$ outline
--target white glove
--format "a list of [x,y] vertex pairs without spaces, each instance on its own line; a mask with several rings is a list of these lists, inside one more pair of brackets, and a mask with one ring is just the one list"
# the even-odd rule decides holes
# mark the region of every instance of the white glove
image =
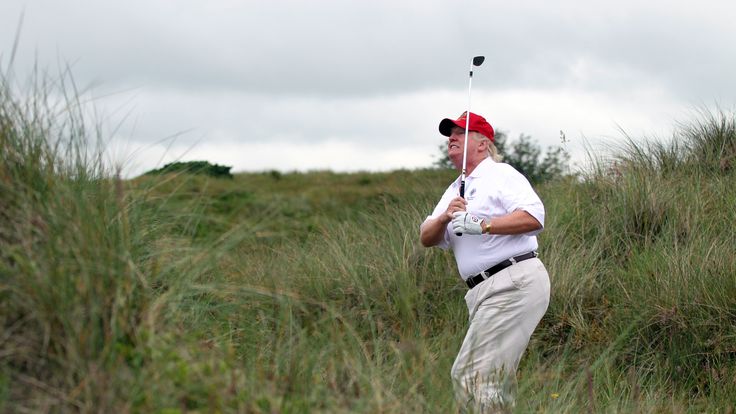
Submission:
[[482,229],[481,225],[482,219],[472,214],[465,211],[459,211],[454,213],[452,222],[453,232],[457,234],[463,234],[478,235],[482,234]]

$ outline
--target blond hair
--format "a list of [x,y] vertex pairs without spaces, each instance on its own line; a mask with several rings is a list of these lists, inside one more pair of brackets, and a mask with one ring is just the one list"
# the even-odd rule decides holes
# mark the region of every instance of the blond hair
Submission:
[[480,142],[487,141],[488,143],[488,152],[487,150],[488,155],[493,161],[497,162],[501,162],[503,159],[503,155],[499,153],[497,149],[492,140],[478,132],[474,131],[469,131],[469,137],[475,140]]

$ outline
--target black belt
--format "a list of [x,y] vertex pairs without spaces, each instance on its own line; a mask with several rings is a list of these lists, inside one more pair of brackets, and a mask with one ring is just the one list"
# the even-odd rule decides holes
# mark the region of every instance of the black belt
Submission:
[[517,256],[503,261],[495,265],[481,273],[474,276],[470,277],[465,281],[470,290],[500,271],[516,263],[529,259],[534,258],[538,256],[537,252],[533,251],[528,253]]

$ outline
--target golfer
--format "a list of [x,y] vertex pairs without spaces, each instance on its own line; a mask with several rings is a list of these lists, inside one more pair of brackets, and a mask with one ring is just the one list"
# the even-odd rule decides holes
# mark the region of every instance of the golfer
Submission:
[[[436,246],[453,249],[460,275],[468,287],[465,299],[469,313],[469,327],[451,371],[457,399],[461,407],[483,412],[514,407],[515,375],[521,357],[528,344],[531,335],[549,306],[550,284],[547,271],[537,256],[537,235],[544,227],[544,206],[526,178],[509,165],[501,162],[494,143],[494,129],[482,116],[470,113],[466,156],[467,170],[464,198],[459,196],[460,176],[448,187],[432,213],[420,226],[420,242],[426,247]],[[466,114],[455,120],[443,119],[439,125],[440,134],[448,137],[448,155],[457,169],[461,170],[464,153]]]

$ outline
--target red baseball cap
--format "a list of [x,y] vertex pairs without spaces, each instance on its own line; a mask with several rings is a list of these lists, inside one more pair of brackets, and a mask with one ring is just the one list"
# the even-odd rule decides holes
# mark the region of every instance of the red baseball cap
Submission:
[[[468,130],[477,132],[485,136],[494,142],[494,128],[481,116],[471,112],[470,114]],[[465,129],[466,125],[466,112],[464,112],[458,119],[454,120],[446,118],[441,121],[439,125],[439,132],[445,136],[450,136],[453,127],[460,127]]]

